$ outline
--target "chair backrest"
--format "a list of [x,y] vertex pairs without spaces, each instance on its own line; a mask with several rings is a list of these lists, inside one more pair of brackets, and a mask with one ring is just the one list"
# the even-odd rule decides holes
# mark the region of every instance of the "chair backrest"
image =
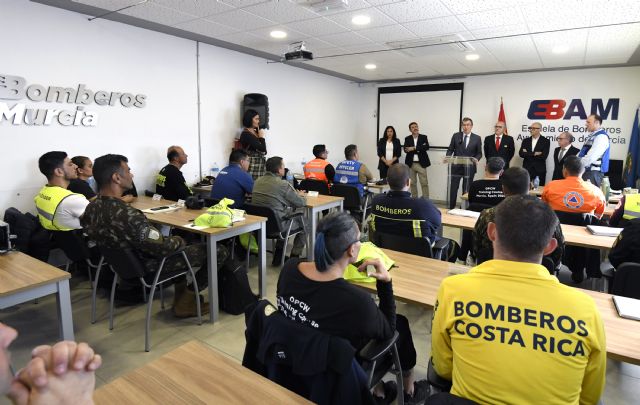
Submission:
[[555,212],[561,224],[571,225],[584,226],[598,223],[597,218],[591,214],[587,213],[578,213],[559,211],[556,210]]
[[330,193],[328,183],[320,180],[306,179],[301,181],[299,185],[299,189],[307,191],[316,191],[322,195],[329,195]]
[[611,293],[613,294],[636,299],[640,299],[640,264],[628,262],[620,265],[616,270]]
[[433,253],[430,241],[427,237],[416,238],[418,237],[410,237],[391,234],[370,230],[369,235],[370,241],[379,247],[430,258],[433,258]]
[[344,199],[343,208],[349,210],[358,209],[362,209],[362,199],[359,193],[358,188],[352,185],[336,183],[334,183],[331,190],[331,194],[335,196],[343,197]]
[[52,239],[55,244],[55,246],[61,249],[69,259],[75,262],[83,261],[90,258],[90,252],[81,230],[74,230],[70,231],[51,231]]
[[100,251],[104,257],[105,262],[109,264],[119,277],[126,279],[136,279],[144,276],[146,272],[145,268],[136,252],[133,248],[108,248],[101,246],[99,246]]
[[247,214],[264,217],[267,217],[266,230],[267,237],[271,236],[272,237],[285,232],[284,227],[280,218],[271,207],[249,203],[245,203],[243,207]]

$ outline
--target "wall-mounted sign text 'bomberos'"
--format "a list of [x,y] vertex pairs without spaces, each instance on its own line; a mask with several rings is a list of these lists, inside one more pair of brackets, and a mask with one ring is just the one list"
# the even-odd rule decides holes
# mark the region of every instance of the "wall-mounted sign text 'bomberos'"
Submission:
[[[44,86],[39,84],[27,84],[26,79],[19,76],[7,75],[0,73],[0,125],[5,120],[15,125],[26,125],[47,126],[53,123],[65,126],[81,126],[90,127],[97,126],[98,120],[98,112],[85,110],[85,107],[94,104],[100,106],[113,106],[144,108],[146,104],[146,95],[123,92],[97,91],[92,91],[84,84],[79,84],[75,87]],[[51,108],[40,108],[40,106],[29,106],[22,102],[16,101],[24,99],[34,102],[61,103],[73,104],[68,110],[63,107]],[[16,100],[15,104],[11,105],[1,99],[8,100]]]

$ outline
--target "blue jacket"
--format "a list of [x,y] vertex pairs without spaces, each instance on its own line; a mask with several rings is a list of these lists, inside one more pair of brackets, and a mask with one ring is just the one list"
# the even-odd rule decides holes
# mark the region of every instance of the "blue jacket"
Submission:
[[359,180],[359,171],[362,164],[360,161],[346,160],[339,163],[336,167],[335,172],[334,183],[337,183],[353,185],[357,187],[361,196],[365,195],[364,194],[364,186]]
[[229,198],[235,201],[231,208],[242,208],[245,198],[245,194],[252,192],[254,182],[251,176],[246,172],[237,164],[230,164],[230,165],[222,169],[216,178],[211,192],[210,197],[216,199]]
[[427,236],[432,243],[438,239],[437,232],[441,225],[441,213],[431,201],[421,198],[412,198],[409,191],[390,191],[385,194],[379,194],[375,196],[372,202],[371,215],[369,221],[372,230],[389,234],[393,234],[410,237],[420,237]]

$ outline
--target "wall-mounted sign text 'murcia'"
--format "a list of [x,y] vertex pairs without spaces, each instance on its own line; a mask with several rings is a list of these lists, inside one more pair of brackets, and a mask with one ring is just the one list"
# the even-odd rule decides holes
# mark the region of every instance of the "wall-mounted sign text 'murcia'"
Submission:
[[31,125],[46,126],[55,123],[65,126],[96,126],[98,122],[98,113],[94,111],[87,111],[84,107],[94,104],[101,106],[115,106],[144,108],[146,104],[146,95],[129,93],[102,91],[92,91],[83,84],[79,84],[75,87],[69,87],[45,86],[37,84],[28,85],[25,78],[18,76],[7,75],[0,73],[0,99],[9,100],[18,100],[27,99],[33,102],[64,103],[75,105],[70,109],[29,107],[20,101],[11,106],[6,102],[0,101],[0,125],[4,119],[14,125]]

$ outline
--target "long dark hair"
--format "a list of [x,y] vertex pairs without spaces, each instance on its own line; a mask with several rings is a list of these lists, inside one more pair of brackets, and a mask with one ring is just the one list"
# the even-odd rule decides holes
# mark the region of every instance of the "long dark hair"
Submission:
[[328,215],[319,222],[317,230],[314,252],[314,259],[317,270],[321,272],[326,271],[336,260],[340,258],[350,245],[358,241],[358,228],[353,218],[348,214],[344,212],[336,212]]
[[255,110],[251,109],[247,110],[246,110],[243,116],[243,120],[242,120],[244,128],[253,128],[253,123],[252,121],[255,116],[260,114]]
[[387,126],[383,132],[382,136],[382,140],[383,139],[387,140],[387,131],[390,127],[393,132],[392,141],[396,139],[397,139],[396,131],[394,127],[392,126]]

